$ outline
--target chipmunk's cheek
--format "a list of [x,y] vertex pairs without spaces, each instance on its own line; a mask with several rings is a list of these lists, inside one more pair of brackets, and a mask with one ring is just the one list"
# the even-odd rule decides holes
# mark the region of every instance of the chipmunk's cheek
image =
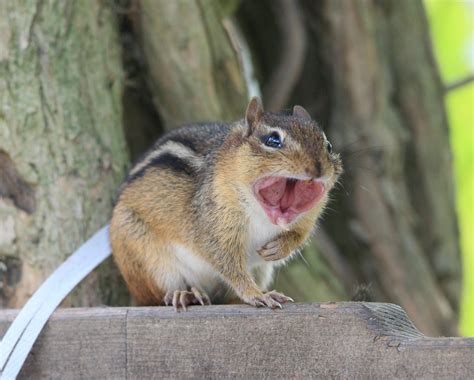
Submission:
[[300,214],[312,208],[323,196],[325,192],[325,187],[323,182],[310,180],[306,181],[291,179],[284,177],[267,177],[258,181],[254,186],[254,192],[257,199],[272,223],[285,227],[295,219]]

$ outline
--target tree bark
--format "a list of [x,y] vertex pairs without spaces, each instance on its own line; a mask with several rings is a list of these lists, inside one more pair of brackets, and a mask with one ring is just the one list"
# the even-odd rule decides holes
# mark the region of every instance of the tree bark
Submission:
[[[114,195],[128,163],[128,155],[123,136],[121,120],[122,116],[121,97],[123,78],[121,66],[120,47],[113,14],[102,2],[68,1],[41,1],[19,2],[12,0],[0,1],[0,85],[0,205],[0,307],[20,307],[47,276],[52,271],[87,238],[109,220]],[[120,295],[115,284],[112,288],[107,281],[117,281],[117,277],[110,265],[104,265],[100,274],[92,274],[66,303],[74,305],[88,305],[119,301]]]
[[156,0],[141,0],[140,21],[139,26],[144,55],[148,71],[148,81],[155,105],[161,116],[167,129],[181,125],[188,122],[221,120],[229,122],[242,117],[247,103],[247,90],[236,52],[222,25],[222,10],[219,2],[207,0],[178,1]]

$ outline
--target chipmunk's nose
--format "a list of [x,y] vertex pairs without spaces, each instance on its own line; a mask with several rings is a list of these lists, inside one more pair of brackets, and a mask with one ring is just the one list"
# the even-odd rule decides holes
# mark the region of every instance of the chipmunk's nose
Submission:
[[308,167],[306,170],[307,174],[313,178],[318,178],[322,177],[323,173],[322,172],[322,165],[320,161],[316,161],[314,167]]
[[318,178],[322,176],[323,175],[322,170],[322,166],[320,161],[317,161],[315,169],[316,169],[316,178]]

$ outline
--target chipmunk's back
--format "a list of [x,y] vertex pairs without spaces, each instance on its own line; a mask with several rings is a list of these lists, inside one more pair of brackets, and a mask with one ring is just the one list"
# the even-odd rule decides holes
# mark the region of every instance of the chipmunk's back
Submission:
[[201,123],[184,126],[171,131],[156,142],[150,150],[144,154],[131,170],[126,180],[125,185],[129,184],[139,178],[142,178],[148,170],[153,169],[166,168],[171,169],[177,173],[190,176],[196,175],[200,168],[202,168],[206,160],[209,162],[210,157],[214,154],[222,144],[232,127],[230,124],[218,123]]

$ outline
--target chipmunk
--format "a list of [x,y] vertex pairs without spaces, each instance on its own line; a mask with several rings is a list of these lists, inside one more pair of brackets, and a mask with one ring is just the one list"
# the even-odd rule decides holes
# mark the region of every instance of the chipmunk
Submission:
[[213,123],[190,125],[172,131],[163,136],[143,158],[133,167],[121,189],[110,225],[110,238],[113,255],[135,301],[140,305],[173,305],[177,311],[190,305],[228,302],[235,295],[247,304],[275,308],[292,299],[276,291],[266,291],[271,283],[274,268],[285,263],[308,239],[328,199],[328,194],[342,172],[340,156],[332,152],[332,147],[324,133],[303,107],[295,106],[291,115],[264,112],[260,99],[255,97],[249,102],[244,119],[231,124]]

